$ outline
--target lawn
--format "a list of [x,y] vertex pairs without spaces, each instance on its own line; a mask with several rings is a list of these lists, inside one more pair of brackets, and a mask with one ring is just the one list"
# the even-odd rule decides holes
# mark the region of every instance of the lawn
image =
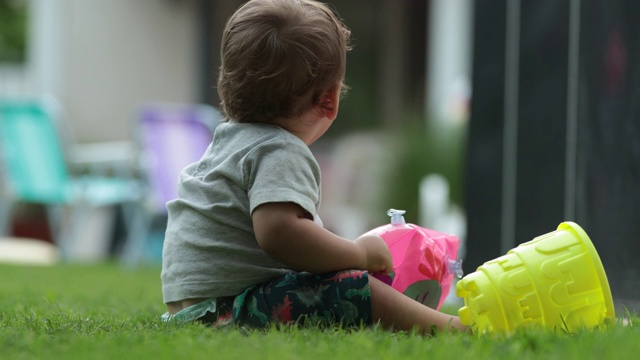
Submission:
[[241,359],[455,359],[628,359],[640,357],[640,321],[632,314],[629,325],[624,326],[619,322],[609,327],[572,334],[539,330],[522,331],[511,336],[452,334],[439,334],[434,337],[425,337],[409,333],[389,333],[376,328],[357,331],[288,328],[263,331],[224,330],[218,331],[195,324],[181,325],[161,323],[159,316],[164,310],[160,293],[159,267],[127,269],[114,264],[67,264],[51,266],[32,266],[0,265],[0,358],[5,359]]

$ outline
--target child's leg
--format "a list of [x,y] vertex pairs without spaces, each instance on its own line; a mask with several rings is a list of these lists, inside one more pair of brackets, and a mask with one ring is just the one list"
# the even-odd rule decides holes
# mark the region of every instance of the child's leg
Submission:
[[386,328],[391,328],[395,330],[412,330],[414,328],[423,333],[431,334],[434,326],[440,331],[445,331],[455,329],[462,331],[467,331],[467,327],[461,324],[459,318],[456,316],[445,314],[424,305],[408,297],[372,276],[369,276],[369,282],[371,290],[371,297],[372,317],[374,321],[379,320],[382,326]]

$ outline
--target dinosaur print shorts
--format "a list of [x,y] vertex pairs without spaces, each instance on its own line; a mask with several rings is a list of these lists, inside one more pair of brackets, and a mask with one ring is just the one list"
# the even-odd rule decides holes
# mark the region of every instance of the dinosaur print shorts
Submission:
[[298,273],[292,272],[266,283],[247,288],[241,295],[233,297],[218,298],[216,313],[208,313],[197,320],[218,327],[232,324],[260,328],[272,323],[290,324],[289,323],[324,325],[339,325],[343,327],[354,327],[371,325],[372,321],[368,273],[364,271],[349,270],[324,274]]

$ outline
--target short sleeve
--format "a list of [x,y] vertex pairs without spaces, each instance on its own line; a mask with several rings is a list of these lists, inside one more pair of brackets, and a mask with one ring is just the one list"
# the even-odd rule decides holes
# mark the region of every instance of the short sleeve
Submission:
[[308,147],[303,143],[293,142],[279,139],[262,144],[254,149],[247,156],[243,167],[251,213],[260,205],[272,202],[292,202],[298,204],[315,219],[319,204],[320,184],[320,173],[319,166]]

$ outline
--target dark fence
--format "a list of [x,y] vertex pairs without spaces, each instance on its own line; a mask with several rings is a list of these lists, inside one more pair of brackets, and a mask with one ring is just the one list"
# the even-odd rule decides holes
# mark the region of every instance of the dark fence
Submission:
[[582,226],[589,235],[598,251],[607,273],[616,305],[638,310],[640,297],[640,130],[640,2],[629,0],[558,1],[554,0],[482,0],[475,3],[473,89],[467,160],[466,189],[466,206],[468,213],[468,242],[465,271],[473,271],[484,262],[499,256],[518,244],[555,229],[560,222],[570,219]]

